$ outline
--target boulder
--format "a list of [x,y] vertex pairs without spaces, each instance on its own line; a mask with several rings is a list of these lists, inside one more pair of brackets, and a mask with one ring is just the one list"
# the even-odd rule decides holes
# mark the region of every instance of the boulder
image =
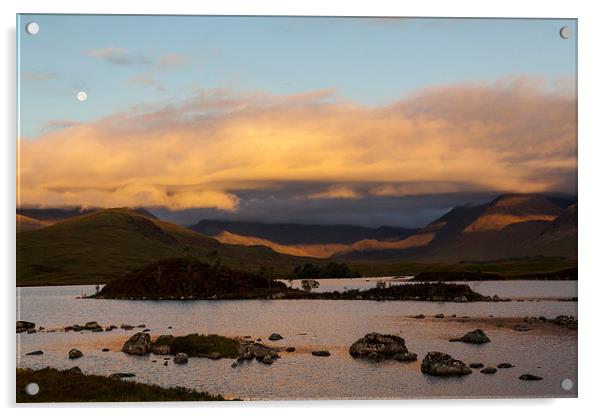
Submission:
[[102,352],[106,352],[110,351],[109,348],[102,348]]
[[497,365],[498,370],[499,369],[505,369],[514,367],[515,366],[509,363],[501,363]]
[[43,351],[39,350],[35,350],[37,351],[33,351],[25,354],[26,355],[43,355]]
[[497,369],[493,367],[485,367],[487,368],[483,368],[480,372],[484,374],[493,374],[497,372]]
[[408,352],[406,353],[397,353],[392,356],[392,359],[402,362],[412,362],[417,360],[417,353]]
[[470,363],[469,366],[469,368],[477,369],[485,367],[483,363]]
[[533,381],[541,380],[544,378],[535,375],[529,374],[524,374],[519,377],[520,380]]
[[463,337],[457,338],[453,338],[448,341],[452,342],[460,342],[476,344],[480,344],[489,343],[490,340],[484,332],[480,328],[475,330],[467,333],[462,336]]
[[294,347],[287,347],[285,351],[288,352],[295,352],[296,350],[296,348]]
[[531,330],[530,329],[530,328],[527,324],[523,323],[518,323],[520,324],[516,324],[513,328],[514,331],[522,332]]
[[276,333],[273,333],[267,338],[271,341],[275,341],[282,340],[283,338],[280,334]]
[[35,328],[30,328],[29,330],[28,328],[26,332],[29,334],[32,334],[37,332]]
[[16,321],[16,333],[26,332],[27,330],[35,328],[36,324],[32,322],[26,321]]
[[443,314],[439,313],[441,314],[436,314],[434,317],[438,319],[442,319],[444,318],[444,314]]
[[93,322],[88,322],[84,325],[84,329],[89,330],[93,330],[99,328],[102,330],[102,329],[99,324],[95,321],[91,321]]
[[218,352],[213,352],[211,353],[210,353],[208,358],[212,359],[213,360],[218,360],[222,358],[222,355]]
[[271,365],[272,363],[273,365],[274,360],[271,355],[265,355],[262,359],[261,361],[265,364]]
[[408,351],[405,345],[405,340],[399,336],[391,335],[384,335],[376,332],[367,334],[352,344],[349,349],[349,354],[354,357],[368,357],[375,354],[384,358],[391,358],[396,354],[407,354]]
[[160,335],[151,346],[151,350],[153,354],[160,355],[170,355],[170,345],[173,339],[173,335]]
[[466,364],[459,360],[455,359],[449,355],[441,352],[429,352],[422,361],[421,366],[421,371],[424,373],[435,376],[460,376],[470,374],[472,371]]
[[570,329],[577,329],[578,324],[576,319],[572,316],[560,315],[556,317],[555,317],[552,322],[557,325],[569,328]]
[[122,351],[128,354],[139,355],[144,355],[149,353],[151,349],[151,345],[150,336],[146,333],[139,332],[130,337],[124,344],[122,348]]
[[79,375],[83,374],[81,369],[79,367],[75,366],[76,367],[73,367],[68,370],[67,369],[67,374],[78,375]]
[[320,350],[318,351],[312,351],[311,354],[315,356],[319,356],[326,357],[330,356],[330,352],[325,350]]
[[423,314],[420,314],[413,316],[413,318],[418,319],[424,319],[425,317],[425,315]]
[[130,330],[134,329],[134,326],[121,323],[120,328],[126,330]]
[[[185,353],[180,352],[174,356],[173,362],[177,364],[183,364],[188,363],[188,355]],[[168,360],[167,362],[166,360],[164,365],[167,365]]]
[[236,368],[238,365],[238,363],[237,362],[233,362],[231,365],[232,368]]
[[76,349],[71,349],[68,354],[69,358],[70,359],[74,359],[79,358],[83,356],[83,353],[80,351]]

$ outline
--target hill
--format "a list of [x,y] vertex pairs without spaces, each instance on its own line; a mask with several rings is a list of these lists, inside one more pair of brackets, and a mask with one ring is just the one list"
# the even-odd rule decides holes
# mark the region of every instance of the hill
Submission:
[[454,208],[449,212],[413,235],[396,241],[378,242],[367,240],[356,243],[343,252],[336,254],[336,258],[348,260],[438,262],[478,261],[541,256],[577,258],[577,215],[576,204],[565,206],[564,201],[533,194],[507,194],[499,197],[487,204],[476,206],[463,206]]
[[88,284],[105,283],[123,276],[132,270],[161,259],[184,256],[190,256],[209,263],[220,262],[237,270],[256,271],[262,266],[273,267],[276,272],[290,273],[296,265],[304,263],[306,259],[281,254],[262,246],[249,247],[223,244],[216,240],[181,226],[149,217],[130,209],[121,208],[96,211],[85,215],[67,219],[41,229],[17,233],[17,285],[74,284]]
[[48,225],[46,222],[42,221],[32,218],[24,216],[25,215],[16,214],[16,228],[17,232],[21,231],[25,231],[38,229],[46,227]]

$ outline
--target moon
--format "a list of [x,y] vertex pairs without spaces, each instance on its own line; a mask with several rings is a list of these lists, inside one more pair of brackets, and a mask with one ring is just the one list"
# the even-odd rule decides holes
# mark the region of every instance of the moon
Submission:
[[34,22],[31,22],[27,24],[25,28],[27,33],[31,35],[36,35],[39,31],[40,28],[38,24]]
[[87,93],[84,91],[79,91],[76,96],[77,99],[81,102],[83,102],[87,100]]
[[571,34],[571,30],[569,27],[565,26],[561,28],[559,32],[560,36],[564,39],[566,39],[570,38]]

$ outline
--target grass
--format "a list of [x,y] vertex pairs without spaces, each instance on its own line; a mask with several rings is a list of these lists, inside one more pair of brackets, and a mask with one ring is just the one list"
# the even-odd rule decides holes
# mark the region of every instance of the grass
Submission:
[[219,259],[222,264],[236,270],[257,272],[261,266],[272,267],[277,273],[291,273],[295,266],[309,260],[277,253],[268,248],[259,246],[251,247],[227,245],[181,226],[160,220],[152,219],[128,209],[109,209],[66,220],[43,229],[19,232],[17,236],[17,286],[23,286],[107,283],[136,269],[158,260],[182,256],[189,256],[207,263],[212,263]]
[[190,334],[186,336],[174,337],[170,344],[170,353],[175,355],[180,352],[184,352],[190,356],[207,356],[213,353],[218,353],[223,357],[231,357],[235,358],[239,353],[239,342],[233,339],[213,334],[209,335]]
[[[217,401],[224,400],[223,396],[216,396],[179,387],[173,388],[164,388],[159,386],[121,380],[95,375],[86,375],[68,370],[59,370],[51,368],[40,369],[42,370],[16,369],[16,403],[76,402],[136,402],[159,401]],[[39,393],[33,396],[26,393],[25,388],[30,383],[37,383],[39,387]]]

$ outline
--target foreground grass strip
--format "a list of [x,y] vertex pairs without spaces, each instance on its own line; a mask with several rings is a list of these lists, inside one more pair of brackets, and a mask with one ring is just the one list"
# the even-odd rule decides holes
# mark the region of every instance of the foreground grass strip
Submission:
[[[51,368],[47,368],[39,370],[16,369],[16,403],[57,402],[134,402],[157,401],[217,401],[226,400],[221,396],[216,396],[179,387],[173,388],[164,388],[159,386],[119,380],[97,375],[86,375],[70,370],[59,370]],[[30,383],[38,383],[39,391],[34,397],[26,393],[26,386]]]

